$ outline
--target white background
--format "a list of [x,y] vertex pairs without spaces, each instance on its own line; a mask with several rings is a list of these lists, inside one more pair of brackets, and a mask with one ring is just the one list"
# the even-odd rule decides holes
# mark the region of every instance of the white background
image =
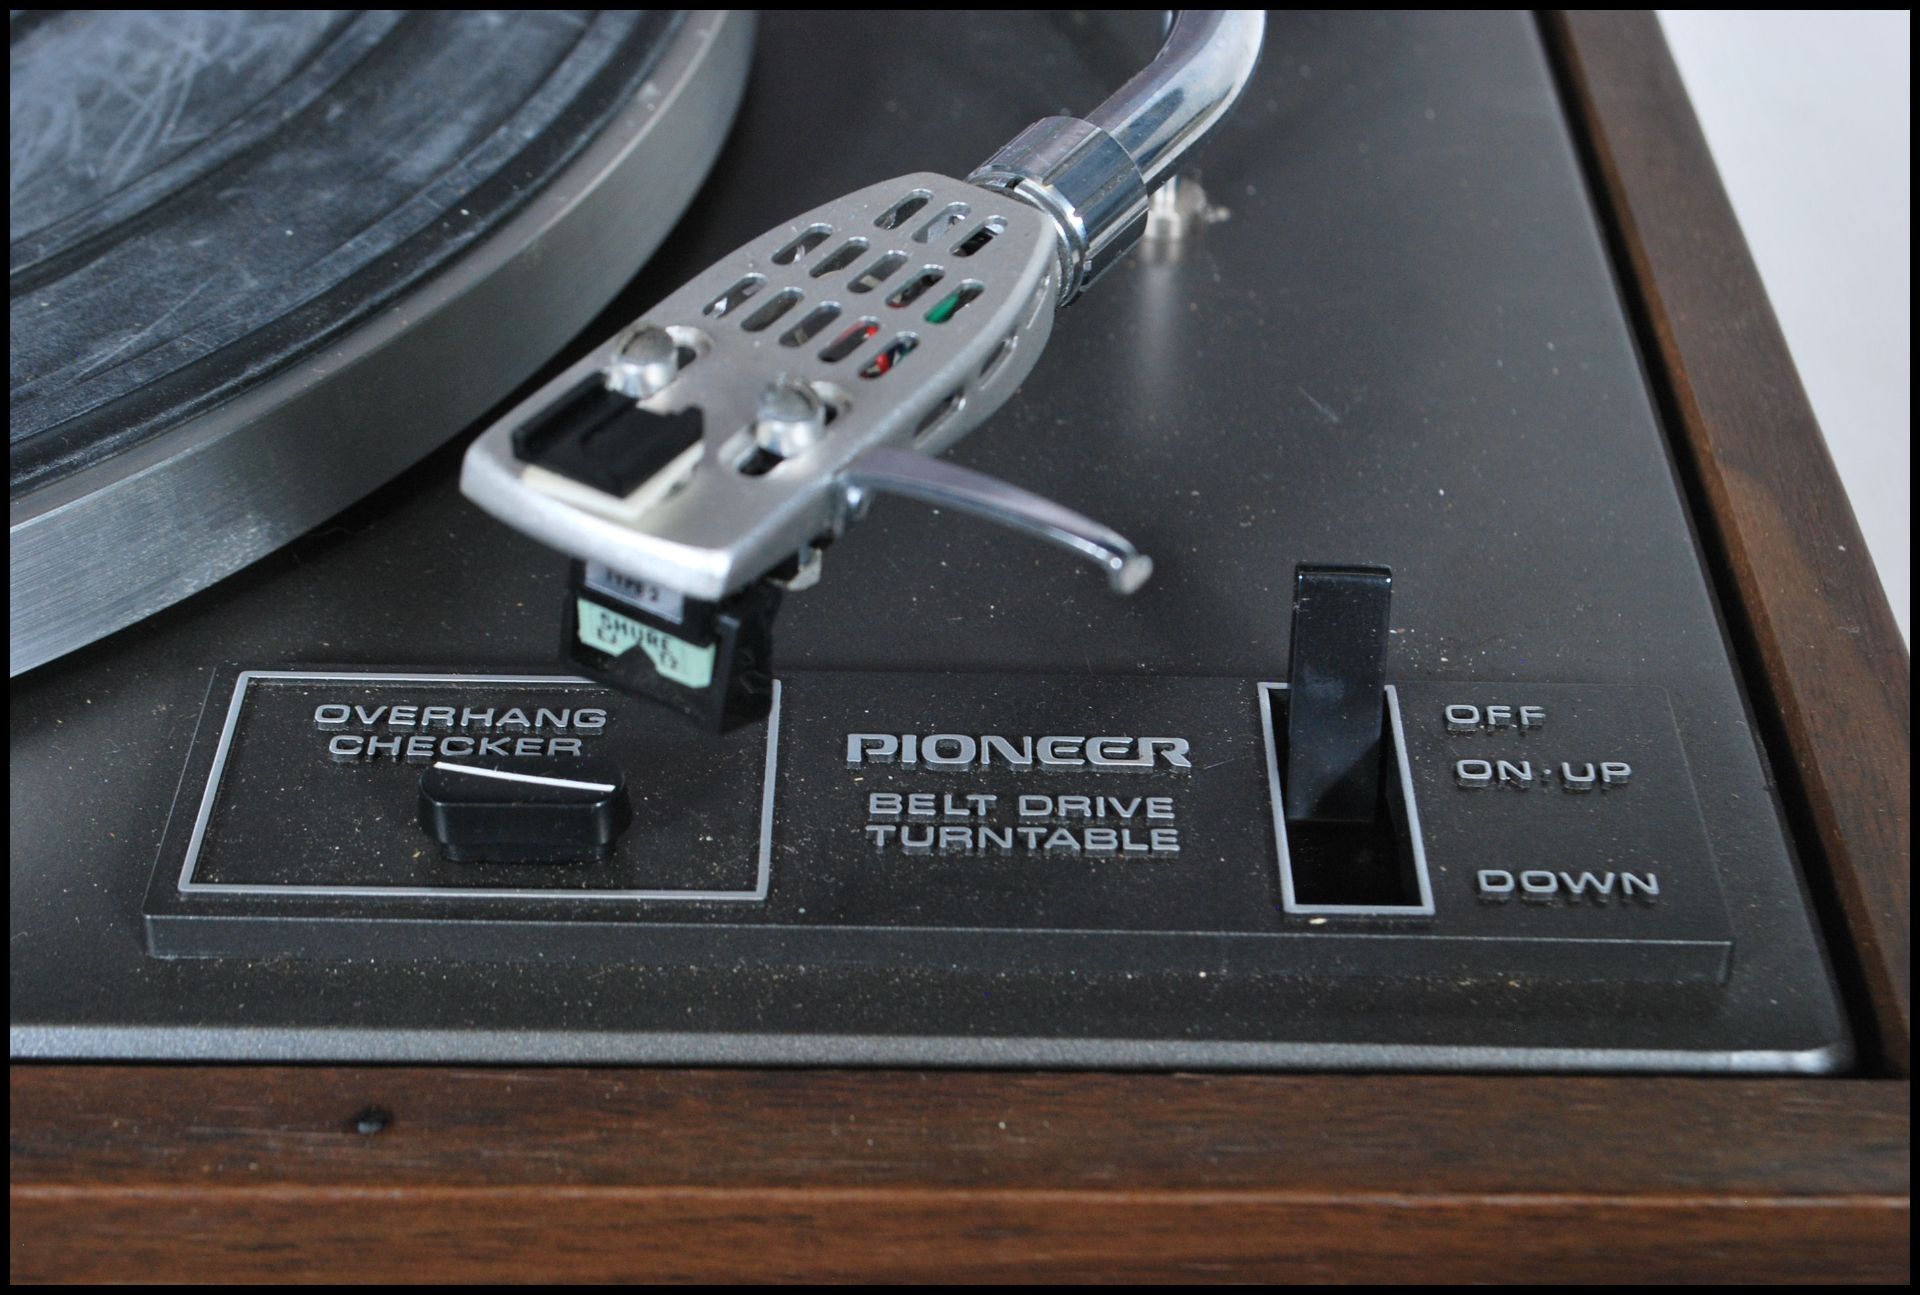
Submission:
[[1910,78],[1911,11],[1666,11],[1660,20],[1900,624],[1910,641]]

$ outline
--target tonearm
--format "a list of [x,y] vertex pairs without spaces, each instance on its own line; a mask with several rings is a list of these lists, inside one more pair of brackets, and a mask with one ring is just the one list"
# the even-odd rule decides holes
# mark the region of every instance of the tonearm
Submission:
[[994,413],[1037,363],[1058,309],[1076,300],[1138,241],[1148,221],[1150,195],[1229,109],[1250,79],[1265,23],[1258,11],[1177,12],[1158,57],[1085,118],[1053,116],[1034,123],[963,180],[924,171],[875,184],[786,221],[719,261],[509,412],[471,445],[460,488],[493,516],[576,559],[565,633],[571,661],[597,678],[662,701],[718,730],[764,717],[770,701],[770,629],[782,596],[819,579],[822,549],[862,516],[875,493],[906,496],[1029,531],[1100,565],[1115,592],[1133,593],[1153,566],[1123,535],[1060,504],[935,456]]

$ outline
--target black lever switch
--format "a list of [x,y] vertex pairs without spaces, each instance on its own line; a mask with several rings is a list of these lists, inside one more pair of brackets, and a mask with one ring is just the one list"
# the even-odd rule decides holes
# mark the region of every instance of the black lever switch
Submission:
[[1382,761],[1384,667],[1388,637],[1392,577],[1388,568],[1370,566],[1302,566],[1295,571],[1287,711],[1286,816],[1292,822],[1368,822],[1376,816]]
[[423,772],[419,786],[419,816],[422,827],[437,840],[446,859],[463,863],[557,863],[608,860],[619,835],[631,824],[632,814],[621,770],[613,761],[599,758],[572,760],[501,758],[469,761],[439,760]]

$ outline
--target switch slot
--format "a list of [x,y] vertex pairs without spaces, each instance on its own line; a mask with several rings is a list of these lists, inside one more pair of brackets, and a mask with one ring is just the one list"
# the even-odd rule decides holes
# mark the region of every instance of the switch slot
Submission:
[[1374,800],[1370,814],[1350,819],[1288,821],[1283,771],[1289,768],[1289,686],[1262,682],[1259,691],[1283,908],[1286,913],[1313,916],[1421,918],[1434,915],[1432,891],[1396,690],[1390,686],[1383,688]]

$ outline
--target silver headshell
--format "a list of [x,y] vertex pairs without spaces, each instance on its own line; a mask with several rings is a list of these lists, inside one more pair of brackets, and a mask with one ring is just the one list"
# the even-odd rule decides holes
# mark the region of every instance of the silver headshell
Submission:
[[[861,458],[880,448],[938,453],[998,409],[1031,369],[1051,331],[1057,296],[1057,259],[1051,222],[1013,196],[925,172],[877,184],[786,222],[719,262],[518,406],[474,443],[464,466],[461,489],[493,515],[559,550],[698,599],[723,600],[844,529],[867,489],[886,486],[862,476]],[[644,477],[581,466],[598,440],[669,437]],[[620,397],[638,413],[611,431],[597,422]]]

